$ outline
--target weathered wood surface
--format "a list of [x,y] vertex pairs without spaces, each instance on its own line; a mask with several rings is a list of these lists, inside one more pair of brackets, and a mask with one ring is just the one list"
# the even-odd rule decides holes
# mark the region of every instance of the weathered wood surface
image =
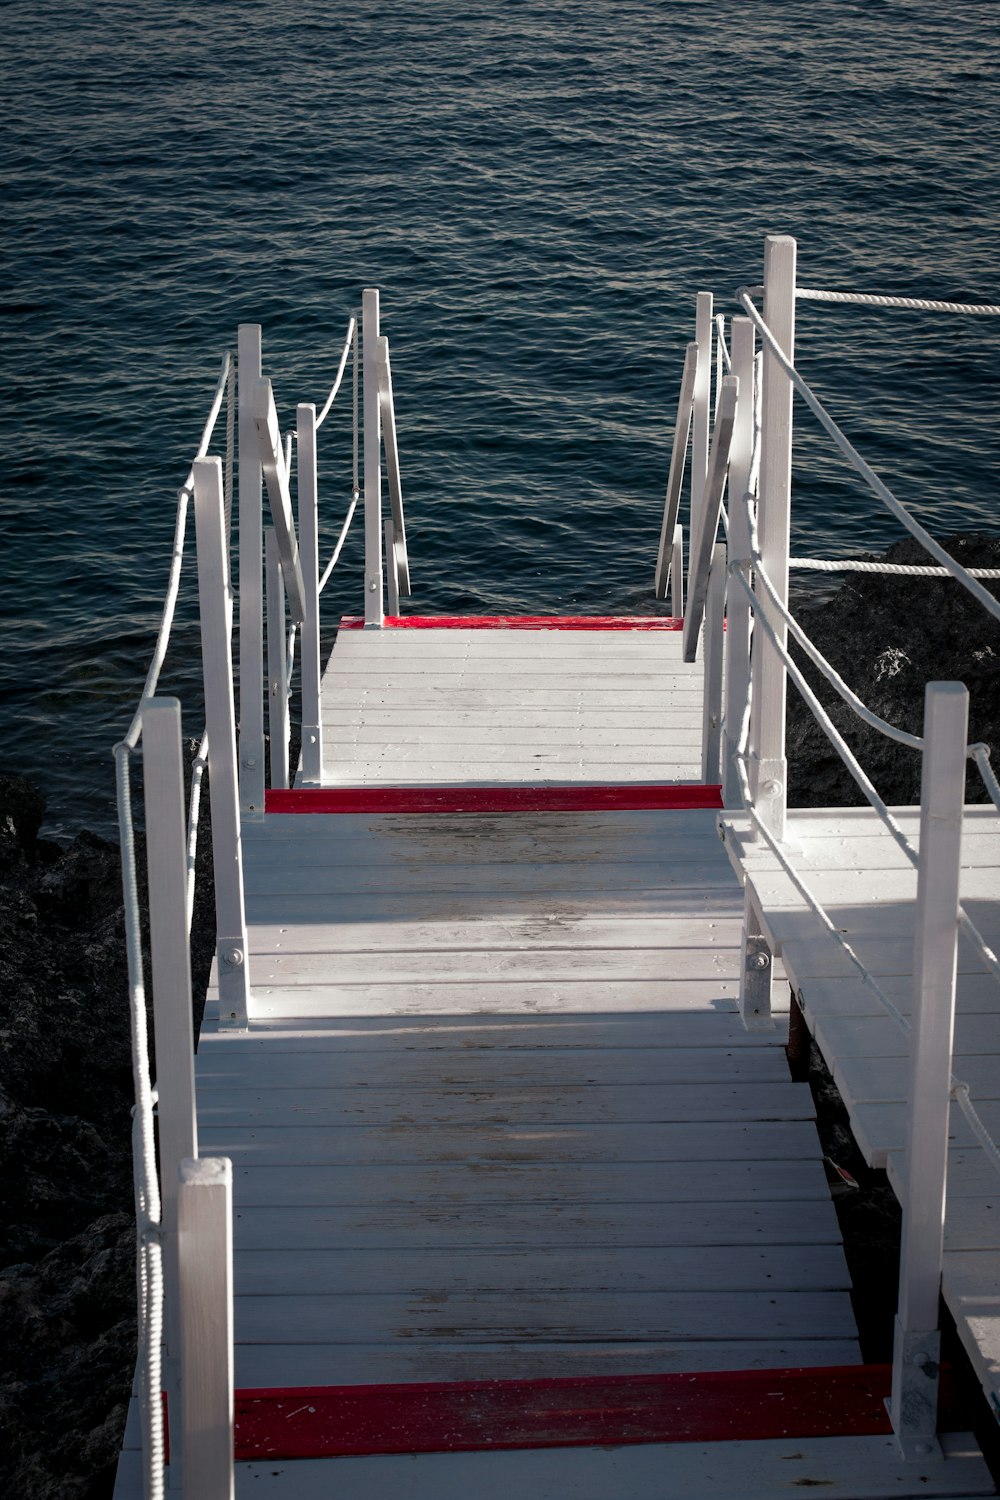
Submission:
[[323,680],[324,785],[523,782],[660,782],[701,780],[702,666],[683,663],[681,632],[475,629],[340,631]]
[[[454,1370],[460,1347],[485,1346],[479,1374],[489,1376],[496,1348],[517,1345],[521,1371],[557,1366],[554,1345],[571,1355],[581,1347],[696,1344],[746,1345],[748,1360],[827,1340],[841,1351],[852,1332],[845,1267],[817,1153],[809,1089],[790,1081],[780,1046],[747,1036],[734,1012],[740,897],[709,812],[563,815],[272,817],[247,833],[254,986],[267,1013],[242,1038],[207,1026],[198,1058],[199,1102],[204,1149],[233,1156],[237,1193],[237,1337],[248,1343],[398,1345],[403,1373]],[[322,921],[303,920],[302,900],[326,902]],[[703,901],[693,910],[687,881],[692,871]]]
[[[905,1201],[904,1152],[909,1082],[909,1038],[859,976],[834,936],[826,932],[771,854],[748,838],[746,820],[726,813],[720,821],[732,860],[757,896],[769,940],[779,952],[807,1022],[826,1059],[846,1105],[858,1144],[872,1166],[887,1167],[897,1195]],[[887,998],[908,1018],[912,1009],[916,872],[872,811],[861,809],[790,812],[787,832],[794,863]],[[991,1399],[1000,1400],[1000,1179],[978,1146],[956,1105],[952,1105],[949,1132],[951,1145],[945,1232],[944,1290],[962,1339]],[[972,941],[959,935],[953,1075],[969,1083],[973,1098],[993,1139],[1000,1139],[1000,989]],[[994,950],[1000,938],[1000,820],[989,806],[967,808],[963,833],[961,890],[963,905]],[[919,809],[898,809],[894,813],[909,841],[919,848]]]

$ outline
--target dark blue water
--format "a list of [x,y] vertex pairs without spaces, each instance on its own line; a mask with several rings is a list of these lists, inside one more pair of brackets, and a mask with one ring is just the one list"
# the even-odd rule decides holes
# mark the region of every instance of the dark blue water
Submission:
[[[972,300],[999,301],[1000,38],[995,4],[883,0],[764,4],[675,0],[526,0],[184,4],[7,0],[4,9],[3,559],[4,764],[31,773],[49,795],[52,831],[112,826],[112,745],[132,713],[158,620],[175,500],[237,321],[261,321],[283,422],[299,400],[323,400],[348,318],[364,285],[380,285],[393,360],[416,611],[647,610],[679,370],[698,288],[712,288],[728,311],[737,285],[759,279],[764,233],[796,234],[803,283]],[[803,307],[798,360],[878,469],[937,531],[998,527],[997,322]],[[817,438],[803,413],[795,522],[798,549],[850,556],[899,534]],[[349,492],[348,403],[331,415],[321,446],[326,534],[333,536]],[[164,688],[182,691],[190,734],[200,728],[192,592],[186,589]],[[329,620],[360,605],[360,528],[327,595]]]

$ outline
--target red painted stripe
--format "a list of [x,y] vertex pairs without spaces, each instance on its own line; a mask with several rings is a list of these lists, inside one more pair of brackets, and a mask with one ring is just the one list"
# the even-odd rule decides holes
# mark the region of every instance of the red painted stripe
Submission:
[[494,813],[617,810],[655,810],[722,809],[720,785],[555,785],[525,786],[512,784],[501,786],[389,786],[265,791],[265,812],[269,814]]
[[385,1453],[449,1452],[543,1447],[775,1439],[887,1434],[892,1430],[883,1405],[891,1380],[890,1366],[850,1366],[817,1369],[379,1385],[236,1391],[235,1457],[240,1461],[309,1458]]
[[[404,617],[386,616],[384,623],[387,628],[399,629],[566,630],[641,631],[679,631],[683,629],[683,620],[675,617],[607,616],[426,616],[412,615]],[[364,627],[364,617],[344,616],[340,622],[340,629],[356,630]]]

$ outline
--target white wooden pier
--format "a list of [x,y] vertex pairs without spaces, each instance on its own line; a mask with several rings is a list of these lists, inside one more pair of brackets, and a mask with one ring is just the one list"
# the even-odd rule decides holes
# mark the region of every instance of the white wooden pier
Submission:
[[[811,1487],[835,1500],[995,1494],[989,1470],[969,1432],[938,1431],[939,1297],[943,1294],[988,1402],[1000,1411],[998,1097],[1000,823],[993,808],[964,810],[965,694],[953,683],[928,689],[923,808],[872,812],[787,811],[785,745],[788,487],[795,278],[794,242],[773,236],[766,245],[764,318],[751,305],[716,344],[710,296],[698,296],[697,339],[688,349],[656,571],[656,597],[683,601],[677,511],[689,435],[692,473],[688,606],[684,617],[429,618],[398,613],[410,587],[388,345],[379,335],[377,293],[365,292],[365,615],[345,621],[320,672],[316,434],[329,407],[298,406],[297,523],[284,442],[255,327],[240,332],[240,715],[237,738],[222,463],[199,454],[190,475],[197,525],[218,928],[212,988],[192,1069],[179,710],[150,682],[118,757],[120,778],[141,733],[145,757],[160,1157],[154,1162],[142,970],[132,941],[143,1350],[115,1498],[433,1500],[550,1500],[766,1500]],[[894,1365],[863,1365],[843,1250],[806,1084],[793,1081],[786,1057],[790,988],[838,1083],[868,1163],[887,1167],[905,1213]],[[288,601],[301,641],[302,760],[288,787]],[[267,546],[268,672],[263,678],[261,474],[275,527]],[[170,1410],[171,1462],[160,1455],[161,1390]],[[953,1077],[951,951],[960,975]],[[266,679],[271,782],[264,788]],[[728,482],[727,549],[716,540]],[[352,319],[333,396],[356,341]],[[381,516],[382,447],[391,518]]]

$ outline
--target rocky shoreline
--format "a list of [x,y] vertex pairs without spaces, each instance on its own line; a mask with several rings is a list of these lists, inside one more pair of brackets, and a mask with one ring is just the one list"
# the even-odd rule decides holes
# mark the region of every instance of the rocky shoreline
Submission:
[[[44,800],[26,781],[0,775],[0,980],[5,1003],[0,1052],[0,1492],[19,1500],[109,1500],[134,1364],[134,1269],[130,1124],[132,1083],[118,847],[83,832],[65,849],[41,837]],[[919,733],[924,681],[934,677],[963,679],[973,692],[972,736],[991,743],[995,765],[1000,765],[1000,628],[954,582],[850,574],[838,594],[819,608],[800,610],[800,617],[825,653],[869,706],[903,727]],[[869,1267],[881,1290],[858,1303],[890,1310],[898,1215],[881,1174],[866,1174],[855,1161],[860,1193],[838,1203],[853,1270],[860,1281]],[[861,799],[793,688],[789,692],[790,801],[795,805],[848,805]],[[919,800],[918,758],[862,727],[824,684],[820,694],[890,804]],[[207,804],[202,831],[193,962],[196,995],[203,995],[213,948]],[[848,1166],[851,1144],[815,1059],[812,1080],[823,1120],[824,1146]],[[947,546],[967,565],[1000,567],[1000,538],[951,537]],[[904,541],[887,554],[894,561],[927,561],[917,544]],[[884,1336],[872,1326],[868,1357],[884,1356]],[[983,800],[970,777],[969,800]]]

